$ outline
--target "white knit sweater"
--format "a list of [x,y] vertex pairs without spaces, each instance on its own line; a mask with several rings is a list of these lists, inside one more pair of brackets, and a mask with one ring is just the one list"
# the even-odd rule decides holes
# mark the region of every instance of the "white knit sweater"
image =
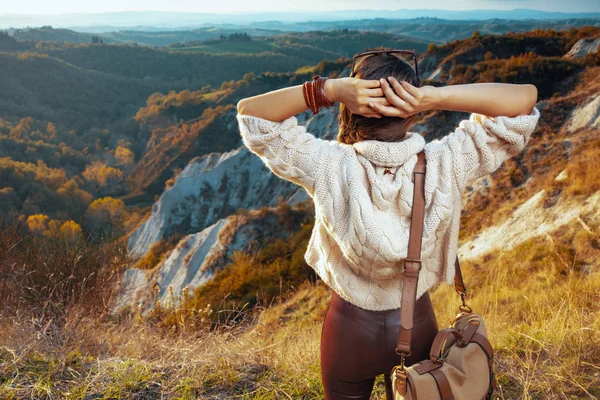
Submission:
[[[421,135],[410,131],[402,142],[361,141],[350,145],[318,138],[307,132],[294,115],[281,123],[238,113],[237,117],[243,142],[253,153],[257,154],[274,174],[304,187],[313,199],[315,206],[315,223],[304,259],[332,289],[349,302],[368,310],[386,310],[400,307],[403,277],[402,267],[407,251],[413,193],[411,174],[419,152],[425,149],[427,165],[425,184],[425,217],[422,250],[422,268],[418,281],[417,298],[438,282],[452,283],[454,275],[454,261],[457,251],[462,192],[469,183],[498,169],[504,161],[518,153],[526,146],[539,118],[540,112],[534,107],[530,115],[491,118],[476,113],[462,121],[454,131],[441,139],[426,143]],[[384,166],[391,167],[392,174],[384,174]]]

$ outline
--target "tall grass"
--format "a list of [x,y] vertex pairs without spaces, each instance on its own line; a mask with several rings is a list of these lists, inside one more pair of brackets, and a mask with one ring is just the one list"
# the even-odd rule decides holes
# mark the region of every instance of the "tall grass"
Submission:
[[[465,263],[465,274],[472,293],[469,303],[475,311],[483,315],[495,350],[499,382],[498,397],[502,399],[567,399],[576,398],[595,399],[600,396],[600,275],[596,252],[591,258],[593,264],[579,261],[575,246],[569,247],[564,244],[564,235],[560,238],[549,236],[545,238],[535,238],[510,251],[482,258],[477,262]],[[453,315],[456,295],[450,287],[440,287],[432,296],[440,317]],[[443,318],[437,318],[443,324]]]
[[[307,281],[290,292],[289,297],[275,299],[269,305],[225,311],[243,316],[234,324],[209,322],[210,310],[194,308],[186,295],[172,300],[172,308],[158,308],[146,315],[137,310],[114,317],[101,307],[90,307],[88,303],[97,303],[111,292],[95,296],[54,296],[52,301],[63,306],[48,306],[36,296],[24,297],[19,309],[3,307],[0,323],[0,398],[133,399],[322,399],[319,353],[321,327],[331,296],[331,290],[322,282]],[[497,399],[594,399],[600,396],[600,278],[594,234],[578,235],[579,229],[574,224],[557,236],[533,239],[508,252],[490,255],[464,263],[465,276],[470,290],[469,303],[478,312],[483,313],[495,349],[499,384]],[[451,287],[441,286],[432,291],[440,328],[449,323],[459,302]],[[87,256],[107,271],[114,271],[123,260],[105,248],[91,250]],[[378,376],[372,398],[385,398],[382,376]],[[18,241],[8,245],[9,233],[2,243],[1,251],[13,252],[22,236],[12,236]],[[42,253],[54,254],[48,247],[38,247],[38,256],[25,258],[13,256],[12,260],[38,260]],[[46,260],[68,260],[53,255]],[[56,315],[62,315],[61,323],[53,322]]]

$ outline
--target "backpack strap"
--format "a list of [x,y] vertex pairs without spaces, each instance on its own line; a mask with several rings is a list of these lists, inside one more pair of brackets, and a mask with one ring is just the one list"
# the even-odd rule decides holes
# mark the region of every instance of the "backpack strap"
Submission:
[[[414,308],[416,297],[418,278],[422,266],[421,259],[421,248],[424,225],[425,203],[425,193],[424,189],[426,168],[426,162],[423,150],[418,154],[418,158],[412,174],[412,180],[414,184],[413,205],[412,210],[407,257],[404,261],[404,275],[401,304],[400,317],[400,330],[396,349],[396,353],[404,357],[410,356],[411,352],[411,342],[413,326]],[[454,281],[456,291],[462,296],[467,292],[462,277],[459,262],[457,256],[455,265],[456,271]]]

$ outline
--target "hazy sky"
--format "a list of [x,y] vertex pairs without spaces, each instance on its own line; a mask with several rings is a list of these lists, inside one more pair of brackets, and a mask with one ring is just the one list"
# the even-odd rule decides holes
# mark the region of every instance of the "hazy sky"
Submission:
[[270,0],[259,1],[243,0],[174,0],[170,1],[158,0],[102,0],[98,1],[80,0],[24,0],[20,1],[10,0],[0,0],[0,14],[10,13],[27,14],[94,13],[120,11],[150,11],[211,12],[219,13],[228,12],[257,11],[273,11],[361,9],[420,9],[427,8],[460,10],[471,9],[505,9],[525,8],[549,11],[578,12],[600,12],[600,0],[510,0],[506,1],[486,0],[420,0],[416,1],[398,0]]

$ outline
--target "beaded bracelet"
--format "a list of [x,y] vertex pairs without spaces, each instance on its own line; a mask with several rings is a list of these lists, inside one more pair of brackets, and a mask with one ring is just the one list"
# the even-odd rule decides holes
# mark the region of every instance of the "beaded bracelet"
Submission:
[[312,80],[308,81],[303,84],[303,93],[306,105],[308,106],[311,111],[313,115],[318,114],[320,108],[325,107],[329,107],[335,105],[327,97],[324,90],[325,82],[328,78],[315,75]]

